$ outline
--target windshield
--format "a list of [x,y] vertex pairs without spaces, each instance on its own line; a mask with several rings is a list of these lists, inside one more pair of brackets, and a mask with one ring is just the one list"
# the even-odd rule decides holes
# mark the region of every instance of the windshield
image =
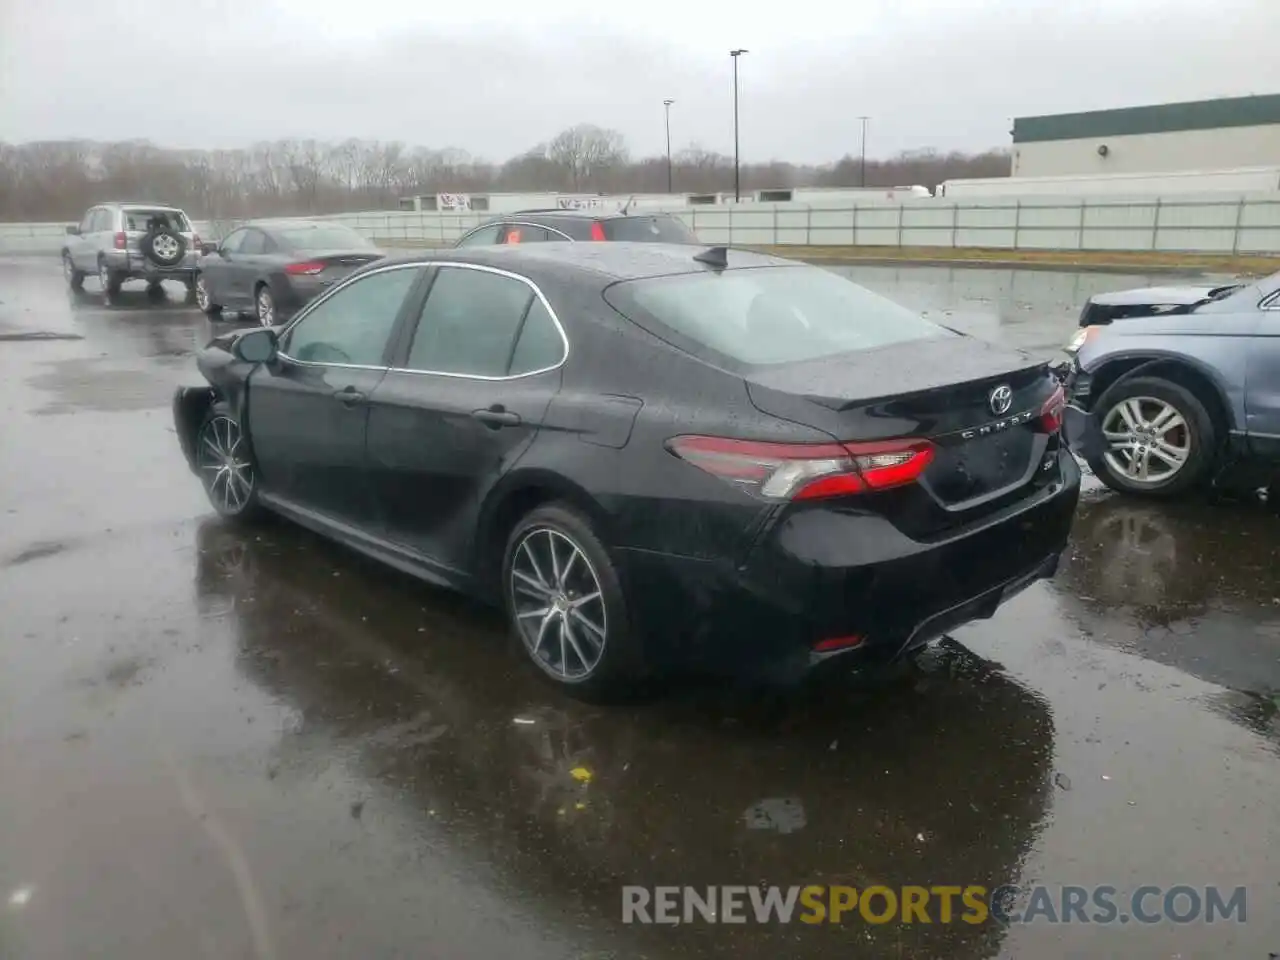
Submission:
[[373,249],[373,244],[362,235],[347,227],[335,224],[330,225],[302,226],[279,228],[274,232],[289,246],[297,250],[354,249]]
[[[655,321],[693,354],[706,349],[735,363],[754,366],[797,362],[917,340],[956,335],[909,310],[827,270],[806,266],[779,266],[681,275],[620,282],[605,291],[605,299],[625,316],[648,329],[647,320]],[[662,330],[650,329],[669,341]]]
[[609,219],[602,221],[606,239],[611,241],[626,242],[697,243],[696,235],[677,217],[665,216],[628,216]]

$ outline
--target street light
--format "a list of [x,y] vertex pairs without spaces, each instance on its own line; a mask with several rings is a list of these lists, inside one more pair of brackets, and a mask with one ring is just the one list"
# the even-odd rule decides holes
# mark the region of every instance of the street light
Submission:
[[664,99],[663,103],[665,110],[666,136],[667,181],[667,194],[673,193],[672,174],[671,141],[670,130],[670,107],[675,101],[672,99]]
[[857,118],[861,121],[861,148],[860,187],[865,187],[866,165],[866,151],[867,125],[870,118],[866,116],[861,116]]
[[739,148],[739,115],[738,92],[738,58],[749,51],[744,48],[730,50],[730,55],[733,61],[733,89],[734,111],[734,156],[735,166],[734,173],[735,195],[735,202],[740,201],[740,171]]

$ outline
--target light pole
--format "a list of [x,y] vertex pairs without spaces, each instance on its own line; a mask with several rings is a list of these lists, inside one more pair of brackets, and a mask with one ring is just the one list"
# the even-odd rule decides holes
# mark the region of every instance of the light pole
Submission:
[[730,55],[733,61],[733,91],[734,113],[734,168],[735,202],[740,201],[740,166],[739,143],[739,115],[738,92],[738,58],[749,51],[744,48],[730,50]]
[[670,125],[670,107],[675,101],[672,99],[664,99],[663,103],[665,110],[666,138],[667,182],[667,193],[672,194],[673,188]]
[[870,118],[866,116],[861,116],[858,118],[861,122],[861,144],[860,187],[865,187],[866,167],[866,151],[867,125]]

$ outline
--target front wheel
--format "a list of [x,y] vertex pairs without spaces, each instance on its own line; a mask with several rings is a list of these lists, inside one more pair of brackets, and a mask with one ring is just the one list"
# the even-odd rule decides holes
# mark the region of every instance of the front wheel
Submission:
[[591,699],[614,696],[644,675],[640,653],[630,625],[627,605],[615,567],[587,518],[567,505],[550,505],[533,510],[515,528],[508,539],[503,566],[504,599],[512,632],[520,648],[544,676],[573,695]]
[[210,316],[217,316],[223,308],[212,300],[204,274],[200,274],[194,280],[194,294],[197,305],[204,313]]
[[257,495],[256,471],[242,427],[225,404],[217,403],[212,406],[201,424],[195,439],[195,467],[212,506],[223,518],[250,519],[260,511]]
[[1096,411],[1105,446],[1104,452],[1087,462],[1104,484],[1118,491],[1152,497],[1171,497],[1184,493],[1204,480],[1215,459],[1218,439],[1213,419],[1197,395],[1178,383],[1153,376],[1123,380],[1106,391],[1097,403]]
[[276,322],[276,306],[270,286],[263,284],[258,287],[255,299],[257,318],[261,326],[268,327],[273,326]]

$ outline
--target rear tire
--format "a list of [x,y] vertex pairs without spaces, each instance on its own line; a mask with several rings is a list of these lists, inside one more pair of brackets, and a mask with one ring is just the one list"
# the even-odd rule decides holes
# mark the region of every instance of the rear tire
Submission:
[[514,526],[506,544],[502,575],[504,602],[514,643],[544,678],[571,695],[586,700],[616,699],[644,677],[645,672],[639,643],[631,628],[628,607],[615,566],[587,517],[566,504],[552,504],[535,509]]
[[1101,482],[1119,492],[1155,498],[1169,498],[1183,494],[1204,482],[1217,457],[1219,433],[1204,403],[1186,387],[1157,376],[1123,379],[1103,393],[1094,409],[1108,449],[1087,462]]
[[63,268],[64,276],[68,284],[69,289],[77,292],[82,290],[85,277],[85,273],[77,269],[74,265],[69,253],[64,252],[62,256]]
[[196,433],[194,448],[194,465],[211,504],[219,515],[228,519],[251,521],[263,512],[257,494],[256,466],[250,452],[248,439],[227,403],[217,402],[210,407]]
[[119,294],[123,280],[123,278],[119,272],[109,268],[105,260],[100,259],[98,266],[98,276],[104,294],[111,298]]

